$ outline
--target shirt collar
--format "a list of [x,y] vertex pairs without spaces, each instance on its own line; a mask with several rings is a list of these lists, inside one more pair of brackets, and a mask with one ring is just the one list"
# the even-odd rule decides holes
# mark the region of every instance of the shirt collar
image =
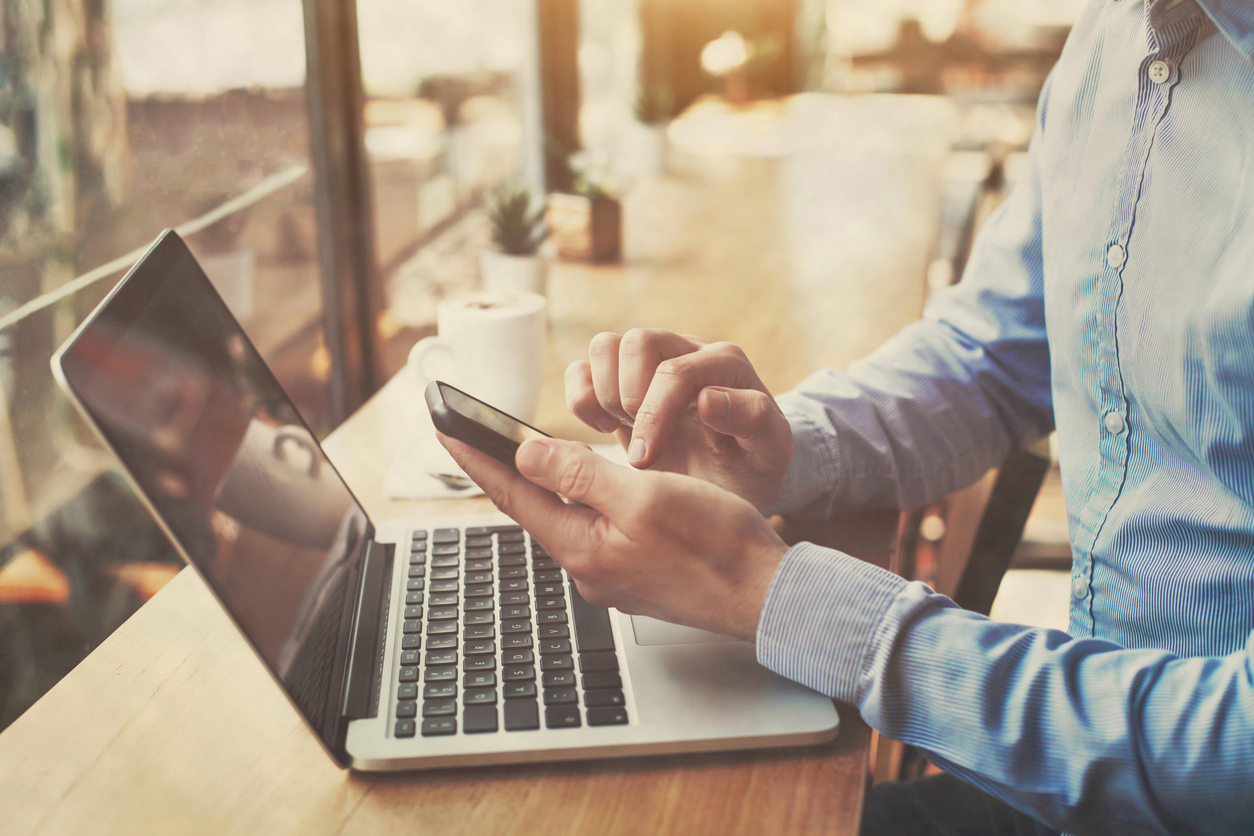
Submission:
[[1254,4],[1247,0],[1196,0],[1206,14],[1238,51],[1248,59],[1254,58]]

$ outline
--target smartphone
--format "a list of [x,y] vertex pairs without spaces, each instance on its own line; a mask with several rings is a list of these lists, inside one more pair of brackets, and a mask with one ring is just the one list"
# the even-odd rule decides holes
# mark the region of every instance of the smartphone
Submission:
[[524,441],[534,438],[550,438],[551,436],[448,384],[438,380],[430,382],[425,391],[425,398],[435,427],[442,433],[465,443],[513,467],[515,454],[518,448]]

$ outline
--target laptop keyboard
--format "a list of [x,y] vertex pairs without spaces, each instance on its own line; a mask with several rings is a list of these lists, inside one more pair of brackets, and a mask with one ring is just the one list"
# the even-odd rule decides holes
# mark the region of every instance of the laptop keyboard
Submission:
[[468,734],[571,728],[627,724],[628,717],[608,610],[587,603],[557,564],[521,527],[512,525],[414,531],[410,541],[395,720],[396,737],[453,735]]

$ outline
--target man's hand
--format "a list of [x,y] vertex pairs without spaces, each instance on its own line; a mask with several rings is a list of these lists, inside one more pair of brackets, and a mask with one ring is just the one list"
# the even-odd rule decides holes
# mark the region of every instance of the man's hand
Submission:
[[[582,596],[594,604],[753,640],[772,577],[787,548],[750,503],[700,480],[669,473],[640,472],[613,464],[580,444],[555,439],[527,441],[516,454],[518,472],[462,443],[442,435],[440,441],[497,506],[535,536],[575,580]],[[565,504],[556,493],[582,504]]]
[[741,496],[760,508],[778,499],[794,452],[790,425],[741,349],[730,343],[706,344],[696,339],[657,329],[635,329],[624,335],[601,333],[590,342],[589,361],[574,362],[566,371],[567,403],[573,414],[600,432],[616,432],[633,466],[696,476]]

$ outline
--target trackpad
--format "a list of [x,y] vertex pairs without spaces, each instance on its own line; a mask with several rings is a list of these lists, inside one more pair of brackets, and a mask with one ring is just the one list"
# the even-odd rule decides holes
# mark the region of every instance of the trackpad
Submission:
[[674,624],[643,616],[634,615],[630,616],[637,645],[646,646],[735,642],[736,638],[699,629]]

